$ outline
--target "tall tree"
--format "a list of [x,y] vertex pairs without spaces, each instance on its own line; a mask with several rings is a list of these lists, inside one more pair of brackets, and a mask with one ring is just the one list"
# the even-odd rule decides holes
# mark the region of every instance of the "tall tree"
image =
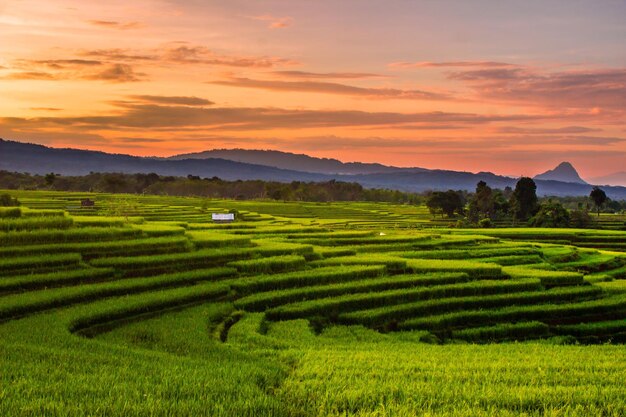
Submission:
[[526,221],[538,211],[538,199],[536,193],[536,183],[530,178],[526,177],[522,177],[517,183],[511,198],[511,207],[514,218],[521,221]]
[[596,186],[594,186],[590,194],[590,198],[593,200],[597,210],[597,216],[599,217],[600,210],[602,205],[606,202],[607,198],[606,194],[603,190]]
[[475,193],[469,203],[469,212],[468,216],[471,221],[476,222],[484,218],[493,219],[495,213],[494,206],[494,194],[492,189],[483,181],[479,181],[477,184]]
[[440,192],[436,191],[431,193],[426,202],[426,204],[432,214],[441,213],[443,218],[444,213],[449,218],[453,217],[455,212],[458,214],[463,214],[464,204],[463,198],[461,194],[453,190],[449,190],[445,192]]

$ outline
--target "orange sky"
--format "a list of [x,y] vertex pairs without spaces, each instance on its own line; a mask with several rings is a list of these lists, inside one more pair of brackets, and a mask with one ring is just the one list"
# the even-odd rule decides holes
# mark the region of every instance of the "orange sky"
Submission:
[[305,1],[285,0],[249,1],[153,0],[90,2],[71,0],[0,1],[0,138],[60,146],[142,155],[170,155],[216,148],[275,149],[351,161],[378,162],[392,165],[494,172],[511,175],[535,175],[567,159],[587,178],[626,170],[626,47],[625,2],[561,1],[546,2],[454,1]]

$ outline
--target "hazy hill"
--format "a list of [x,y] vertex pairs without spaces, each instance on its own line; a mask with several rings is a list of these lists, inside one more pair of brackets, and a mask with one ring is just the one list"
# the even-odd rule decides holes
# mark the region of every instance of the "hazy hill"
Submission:
[[586,184],[588,183],[581,178],[576,170],[571,163],[567,162],[562,162],[556,167],[541,174],[535,176],[534,179],[541,180],[558,181],[572,183]]
[[[171,176],[197,175],[203,178],[216,176],[226,180],[251,179],[286,182],[297,181],[327,181],[332,179],[349,182],[357,182],[368,188],[384,188],[415,192],[452,189],[473,191],[478,181],[483,180],[493,188],[514,187],[517,179],[486,172],[476,173],[441,170],[411,169],[396,169],[390,172],[346,175],[338,174],[324,174],[283,169],[267,166],[214,158],[206,159],[183,159],[179,160],[156,158],[145,158],[126,155],[73,149],[57,149],[39,145],[0,140],[0,170],[41,174],[52,172],[63,175],[82,175],[92,172],[154,173]],[[538,195],[573,196],[589,195],[592,187],[588,184],[536,179]],[[626,199],[626,187],[605,186],[603,189],[611,199]]]
[[607,185],[622,186],[626,186],[626,171],[622,172],[619,172],[600,177],[593,178],[591,183],[602,185],[609,184]]
[[0,169],[9,171],[26,172],[34,174],[44,174],[52,172],[63,175],[83,175],[92,172],[155,173],[168,176],[179,176],[196,175],[202,177],[211,177],[216,176],[226,180],[247,179],[255,179],[285,181],[318,181],[330,179],[320,175],[279,169],[265,166],[241,163],[222,159],[201,159],[173,160],[137,157],[123,154],[112,154],[96,151],[79,150],[68,148],[63,149],[51,148],[45,146],[4,140],[0,140]]
[[[330,174],[365,174],[374,173],[393,172],[403,169],[375,163],[365,163],[355,162],[345,163],[335,159],[323,158],[318,158],[303,154],[297,154],[273,150],[216,149],[201,152],[184,154],[173,156],[167,159],[173,160],[218,158],[240,162],[269,166],[284,169],[315,173]],[[419,168],[410,168],[413,170],[423,170]]]

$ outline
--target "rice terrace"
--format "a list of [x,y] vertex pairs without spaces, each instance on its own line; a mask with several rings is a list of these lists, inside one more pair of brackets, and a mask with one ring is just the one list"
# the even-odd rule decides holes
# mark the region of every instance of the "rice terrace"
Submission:
[[626,0],[522,0],[227,0],[0,0],[0,417],[626,417]]
[[[259,201],[209,200],[195,198],[33,191],[9,191],[23,205],[1,209],[0,350],[0,415],[185,415],[264,416],[295,415],[539,415],[618,416],[626,414],[625,380],[626,360],[626,232],[617,230],[540,229],[536,228],[453,229],[435,225],[425,207],[377,203],[298,203]],[[211,222],[211,213],[223,213],[237,210],[237,221],[223,224]],[[110,208],[126,205],[124,216],[110,216]],[[85,198],[95,202],[95,207],[80,207]]]

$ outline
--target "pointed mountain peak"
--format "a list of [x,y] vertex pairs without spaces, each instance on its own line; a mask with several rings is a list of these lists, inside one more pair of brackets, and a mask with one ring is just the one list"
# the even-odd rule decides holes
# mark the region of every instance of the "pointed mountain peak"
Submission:
[[566,182],[575,183],[587,184],[587,182],[582,179],[572,164],[568,162],[561,162],[558,166],[551,170],[545,172],[534,177],[535,179],[542,180],[549,180]]

